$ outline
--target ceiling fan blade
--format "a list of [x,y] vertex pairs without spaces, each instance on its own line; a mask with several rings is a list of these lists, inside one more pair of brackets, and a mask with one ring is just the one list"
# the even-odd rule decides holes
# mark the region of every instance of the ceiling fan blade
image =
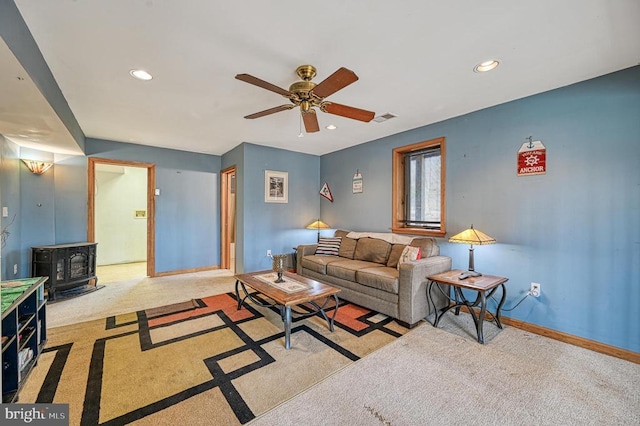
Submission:
[[322,103],[322,110],[325,112],[336,115],[365,122],[369,122],[374,118],[375,114],[374,112],[361,109],[340,104],[328,102]]
[[289,110],[295,107],[295,105],[291,104],[286,104],[279,106],[275,107],[259,112],[249,115],[248,115],[243,118],[248,119],[253,119],[258,118],[275,113],[287,110]]
[[352,71],[346,68],[342,67],[331,75],[314,87],[312,91],[315,95],[321,98],[324,98],[342,89],[358,80],[357,75]]
[[307,112],[301,112],[306,132],[308,133],[319,132],[319,126],[315,110],[311,109]]
[[237,79],[243,81],[247,83],[252,84],[279,94],[283,96],[288,97],[292,95],[291,92],[274,85],[251,75],[247,74],[239,74],[234,77]]

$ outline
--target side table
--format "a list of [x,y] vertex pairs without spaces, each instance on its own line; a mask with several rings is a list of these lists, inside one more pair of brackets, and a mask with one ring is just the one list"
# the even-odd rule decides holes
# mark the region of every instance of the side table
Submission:
[[[466,306],[472,317],[476,327],[478,342],[484,344],[483,329],[483,322],[487,310],[486,303],[487,298],[492,296],[496,292],[498,288],[502,288],[502,295],[495,312],[493,315],[496,325],[502,330],[502,325],[500,321],[500,313],[506,298],[506,289],[504,283],[508,281],[508,278],[489,275],[483,275],[476,277],[470,277],[462,280],[458,278],[463,271],[459,270],[452,270],[444,273],[428,276],[430,282],[427,288],[427,301],[432,305],[435,316],[433,326],[437,327],[440,320],[445,313],[451,309],[455,309],[455,315],[459,315],[461,306]],[[455,303],[450,304],[439,312],[432,297],[432,289],[436,283],[449,285],[453,288],[455,296],[454,299],[449,298]],[[476,300],[472,302],[466,299],[461,289],[473,290],[477,292]],[[477,315],[474,308],[480,306],[480,313]]]

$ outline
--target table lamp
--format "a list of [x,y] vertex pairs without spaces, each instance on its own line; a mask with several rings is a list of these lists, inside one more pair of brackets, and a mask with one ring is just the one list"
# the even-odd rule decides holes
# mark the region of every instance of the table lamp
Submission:
[[469,277],[475,277],[483,275],[474,270],[474,253],[473,245],[484,245],[496,243],[495,239],[476,229],[472,227],[460,233],[455,235],[449,239],[449,242],[466,244],[470,244],[469,255],[469,264],[468,271],[460,273],[459,279],[463,280]]
[[319,242],[320,233],[320,229],[330,229],[330,226],[318,219],[306,227],[306,229],[316,229],[317,231],[317,241]]

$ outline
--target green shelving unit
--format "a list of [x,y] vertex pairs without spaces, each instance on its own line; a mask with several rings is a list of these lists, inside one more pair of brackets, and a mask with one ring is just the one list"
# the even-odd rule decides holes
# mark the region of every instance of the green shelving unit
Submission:
[[30,278],[0,282],[0,291],[2,323],[2,403],[9,403],[16,402],[21,387],[31,371],[36,364],[46,342],[46,304],[44,284],[49,277],[36,277]]

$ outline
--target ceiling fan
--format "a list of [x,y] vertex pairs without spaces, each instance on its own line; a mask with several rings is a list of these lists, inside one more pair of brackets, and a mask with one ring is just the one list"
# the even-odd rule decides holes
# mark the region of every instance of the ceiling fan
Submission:
[[324,100],[325,98],[358,80],[357,75],[349,69],[342,67],[318,84],[311,81],[316,74],[316,68],[311,65],[301,65],[296,70],[296,74],[303,80],[294,83],[286,90],[248,74],[238,74],[234,78],[279,94],[290,100],[292,104],[286,104],[245,116],[246,119],[253,119],[294,108],[299,106],[306,131],[310,133],[319,131],[319,126],[314,106],[324,112],[365,122],[371,121],[376,116],[373,112]]

